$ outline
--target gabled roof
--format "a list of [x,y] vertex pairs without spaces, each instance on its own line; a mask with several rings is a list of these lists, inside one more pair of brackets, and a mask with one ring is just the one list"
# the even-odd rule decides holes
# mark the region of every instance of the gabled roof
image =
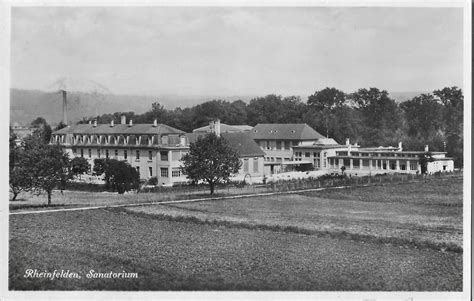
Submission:
[[[251,134],[248,132],[234,132],[230,133],[229,132],[225,133],[221,133],[221,137],[222,137],[228,141],[230,145],[234,150],[238,152],[240,157],[263,157],[265,154],[253,139]],[[196,142],[199,136],[204,136],[206,133],[186,133],[190,143]]]
[[[222,123],[220,123],[220,127],[221,133],[230,132],[239,132],[248,131],[252,129],[252,127],[247,125],[229,125]],[[198,133],[196,132],[202,133],[206,133],[211,131],[210,127],[211,126],[207,125],[193,130],[193,133]]]
[[151,134],[184,134],[184,132],[180,130],[164,124],[158,124],[156,127],[151,124],[135,124],[131,126],[127,124],[117,124],[112,127],[108,124],[100,124],[94,127],[92,124],[80,124],[76,125],[73,125],[53,132],[53,134],[65,134],[69,133],[76,134],[117,134],[128,135],[132,134],[136,135]]
[[251,132],[254,139],[269,140],[316,140],[325,137],[313,129],[305,123],[300,123],[298,124],[257,124]]

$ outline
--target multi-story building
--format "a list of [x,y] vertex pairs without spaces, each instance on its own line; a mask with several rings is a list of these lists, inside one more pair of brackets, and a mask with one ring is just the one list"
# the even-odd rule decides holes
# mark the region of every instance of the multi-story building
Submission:
[[251,132],[255,141],[265,153],[265,174],[271,174],[281,172],[290,169],[295,165],[301,165],[302,162],[293,160],[293,150],[295,146],[312,145],[319,139],[324,138],[321,134],[316,131],[306,124],[257,124]]
[[62,145],[70,157],[83,157],[87,159],[92,169],[95,158],[110,158],[126,161],[138,171],[141,179],[146,179],[157,176],[159,186],[170,185],[186,181],[186,177],[180,172],[180,159],[189,149],[189,142],[184,132],[175,128],[162,124],[158,124],[156,120],[153,124],[133,124],[131,119],[127,125],[125,116],[121,116],[121,124],[114,124],[113,120],[110,124],[102,124],[92,123],[69,126],[52,133],[51,143]]

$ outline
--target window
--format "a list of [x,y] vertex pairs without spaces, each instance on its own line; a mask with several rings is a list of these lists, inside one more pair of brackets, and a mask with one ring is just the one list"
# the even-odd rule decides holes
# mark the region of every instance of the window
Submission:
[[152,160],[152,153],[151,149],[148,153],[148,159],[151,160]]
[[181,172],[180,168],[172,168],[172,177],[179,177],[181,176]]
[[109,158],[109,151],[107,148],[105,151],[106,158]]
[[136,160],[139,160],[140,158],[140,151],[138,150],[136,150]]
[[97,157],[100,158],[100,149],[98,149],[97,152]]
[[149,177],[152,177],[153,176],[152,167],[147,168],[149,169]]
[[114,153],[115,153],[115,157],[118,157],[118,150],[116,149]]
[[168,152],[166,151],[161,151],[160,153],[161,161],[168,161]]
[[310,157],[310,153],[309,152],[305,152],[305,157]]
[[80,149],[81,157],[84,157],[84,150],[82,148]]
[[161,177],[163,177],[167,178],[168,176],[168,168],[161,168],[160,171]]
[[285,150],[289,150],[290,148],[290,142],[289,141],[285,141],[284,144],[284,148]]
[[124,150],[124,158],[126,161],[127,157],[127,150]]
[[136,169],[139,176],[140,176],[140,167],[138,166],[137,165]]
[[313,157],[319,157],[319,153],[315,152],[313,153]]
[[88,157],[91,158],[92,153],[91,149],[88,149]]
[[276,141],[276,148],[277,150],[281,150],[281,143],[282,145],[281,141]]
[[349,169],[350,167],[350,159],[348,159],[344,158],[343,161],[343,165],[347,168]]
[[[244,172],[248,172],[249,170],[249,164],[248,159],[244,159]],[[273,162],[273,157],[272,160]]]
[[254,172],[258,172],[259,170],[258,158],[253,158],[253,170]]

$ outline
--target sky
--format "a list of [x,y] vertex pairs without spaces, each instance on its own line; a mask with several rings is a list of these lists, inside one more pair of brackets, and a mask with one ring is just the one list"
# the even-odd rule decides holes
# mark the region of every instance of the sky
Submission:
[[44,90],[61,77],[92,80],[108,88],[113,94],[182,95],[212,95],[216,96],[277,94],[284,95],[308,95],[326,87],[334,87],[349,93],[361,88],[376,87],[390,92],[413,91],[431,91],[448,86],[462,87],[463,75],[463,12],[461,8],[325,7],[13,7],[11,14],[11,52],[10,73],[11,87],[15,88]]

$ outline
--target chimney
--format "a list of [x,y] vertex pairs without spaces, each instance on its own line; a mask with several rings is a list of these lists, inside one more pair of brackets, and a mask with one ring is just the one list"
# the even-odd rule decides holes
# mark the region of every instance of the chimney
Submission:
[[349,146],[350,144],[350,139],[348,138],[346,138],[346,146]]
[[428,145],[425,145],[424,151],[427,152],[429,152],[429,148]]
[[352,155],[351,154],[351,146],[352,145],[348,144],[348,156]]
[[124,125],[126,124],[126,117],[123,113],[121,116],[121,124]]
[[216,136],[220,137],[221,131],[220,125],[220,121],[221,120],[217,119],[214,124],[215,126],[215,132]]
[[66,126],[68,124],[67,115],[67,95],[65,90],[61,90],[62,94],[63,102],[63,122]]
[[157,124],[157,119],[154,119],[153,127],[157,127],[158,123]]
[[90,126],[92,123],[92,121],[90,119],[88,123]]
[[403,150],[402,146],[402,142],[400,141],[398,145],[398,151],[402,151]]
[[110,123],[110,127],[113,127],[114,125],[114,120],[112,119]]
[[93,127],[97,127],[97,120],[94,120]]
[[130,119],[129,123],[129,127],[133,126],[133,123],[131,119]]

